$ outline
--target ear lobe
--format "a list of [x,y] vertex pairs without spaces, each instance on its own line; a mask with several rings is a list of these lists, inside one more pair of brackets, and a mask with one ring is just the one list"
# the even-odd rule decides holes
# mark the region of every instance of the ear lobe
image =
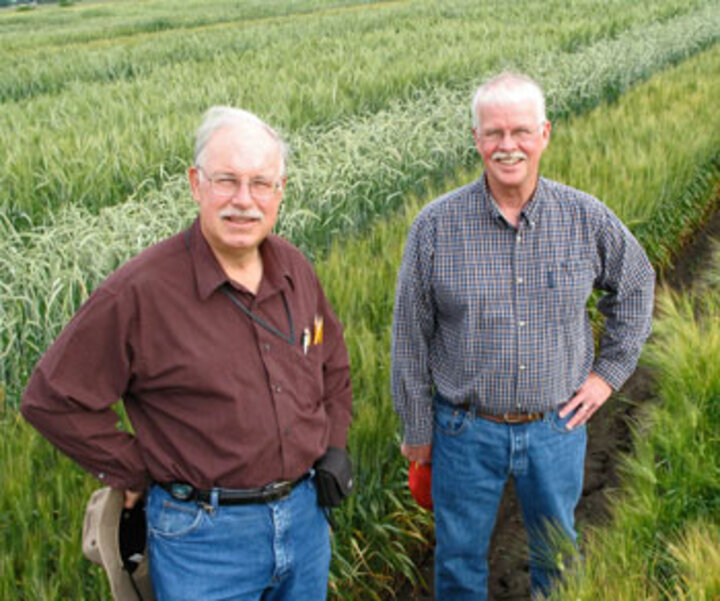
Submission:
[[479,133],[477,129],[473,127],[472,129],[473,137],[475,143],[475,147],[482,156],[482,151],[480,137]]
[[200,183],[199,178],[199,172],[195,166],[190,166],[187,171],[188,179],[192,195],[195,201],[198,202],[200,201],[199,188]]
[[543,127],[543,148],[546,148],[548,146],[549,142],[552,125],[550,121],[546,121]]

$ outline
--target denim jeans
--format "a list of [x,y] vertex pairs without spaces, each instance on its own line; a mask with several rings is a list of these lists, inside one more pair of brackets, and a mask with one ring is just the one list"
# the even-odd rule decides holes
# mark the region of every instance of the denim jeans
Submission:
[[237,505],[218,505],[214,495],[211,503],[205,508],[194,502],[177,501],[161,488],[155,485],[150,490],[147,503],[148,541],[151,577],[157,601],[323,601],[326,597],[330,555],[329,527],[324,512],[317,504],[316,490],[312,479],[307,479],[296,487],[289,496],[281,500],[265,504]]
[[559,532],[575,545],[574,511],[581,496],[586,446],[586,430],[584,426],[567,431],[564,424],[571,418],[559,419],[557,412],[549,413],[540,421],[517,425],[499,424],[480,418],[469,412],[436,402],[432,459],[433,463],[432,489],[436,530],[435,573],[435,598],[444,601],[485,601],[487,597],[488,565],[487,559],[490,542],[502,493],[508,477],[513,477],[529,540],[532,595],[546,592],[557,572],[553,565],[553,548],[549,541],[549,531]]

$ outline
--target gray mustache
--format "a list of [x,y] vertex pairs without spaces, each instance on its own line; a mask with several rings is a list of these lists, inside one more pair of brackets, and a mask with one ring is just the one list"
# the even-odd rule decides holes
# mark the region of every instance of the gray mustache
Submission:
[[260,211],[251,209],[249,210],[243,210],[231,207],[227,207],[219,212],[220,219],[236,217],[234,218],[255,219],[260,221],[264,221],[264,215]]

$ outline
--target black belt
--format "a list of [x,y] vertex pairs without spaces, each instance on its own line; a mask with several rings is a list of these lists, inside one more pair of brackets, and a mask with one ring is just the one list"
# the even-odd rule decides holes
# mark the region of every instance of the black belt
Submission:
[[189,484],[181,482],[156,483],[167,492],[174,498],[180,501],[192,501],[207,504],[211,504],[213,491],[218,491],[218,505],[237,505],[267,503],[286,498],[294,488],[309,477],[310,473],[306,473],[295,481],[279,481],[271,483],[264,487],[256,489],[232,489],[218,488],[210,490],[204,490],[198,489]]

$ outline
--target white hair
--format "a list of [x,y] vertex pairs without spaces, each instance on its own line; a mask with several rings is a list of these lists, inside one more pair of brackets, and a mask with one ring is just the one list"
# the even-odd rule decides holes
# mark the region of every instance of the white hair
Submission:
[[506,71],[488,80],[477,89],[472,104],[472,116],[474,129],[479,132],[481,127],[480,116],[480,109],[486,106],[514,104],[522,102],[531,101],[535,102],[540,124],[546,121],[545,106],[545,99],[540,85],[528,76],[518,73]]
[[213,106],[205,113],[201,124],[196,133],[195,141],[194,162],[196,166],[202,167],[204,150],[215,132],[222,128],[236,126],[246,126],[260,127],[268,134],[277,145],[281,156],[281,173],[285,176],[286,165],[289,152],[287,145],[276,131],[254,114],[246,110],[225,106]]

